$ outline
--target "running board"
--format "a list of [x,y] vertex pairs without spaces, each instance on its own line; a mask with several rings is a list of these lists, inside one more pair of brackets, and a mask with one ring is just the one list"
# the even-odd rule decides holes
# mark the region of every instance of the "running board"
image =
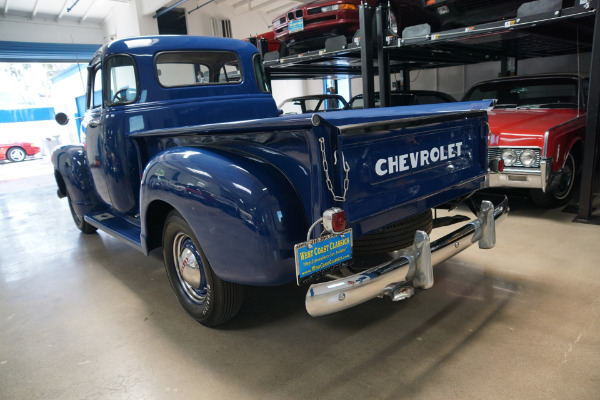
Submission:
[[141,243],[141,226],[133,220],[124,217],[110,212],[104,212],[100,213],[87,215],[84,218],[86,222],[131,246],[138,250],[143,251]]

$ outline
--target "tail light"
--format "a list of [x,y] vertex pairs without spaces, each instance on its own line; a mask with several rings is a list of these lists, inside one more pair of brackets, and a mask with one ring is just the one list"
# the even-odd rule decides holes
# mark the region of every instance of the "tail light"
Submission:
[[332,233],[339,233],[346,229],[346,219],[345,212],[340,208],[331,208],[323,212],[323,226],[326,231]]

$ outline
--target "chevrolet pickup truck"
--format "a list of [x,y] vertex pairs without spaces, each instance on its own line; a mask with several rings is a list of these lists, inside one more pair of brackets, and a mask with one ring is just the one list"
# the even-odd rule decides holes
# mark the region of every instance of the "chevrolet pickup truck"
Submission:
[[[487,183],[487,101],[280,116],[270,91],[258,51],[248,42],[232,39],[183,36],[157,36],[116,40],[100,49],[88,66],[87,109],[82,122],[83,144],[61,146],[52,155],[59,197],[66,197],[75,223],[84,234],[101,230],[120,239],[146,254],[162,246],[167,276],[183,308],[201,324],[214,327],[233,318],[241,307],[244,286],[280,285],[294,282],[307,286],[306,309],[313,316],[335,312],[386,294],[394,300],[409,298],[416,289],[433,286],[432,266],[477,242],[481,248],[492,248],[495,242],[495,221],[508,213],[505,201],[496,207],[483,201],[475,218],[452,233],[430,243],[433,208],[466,199]],[[360,256],[377,253],[392,254],[388,260],[375,264],[352,262]],[[61,112],[56,121],[67,124],[68,118]]]

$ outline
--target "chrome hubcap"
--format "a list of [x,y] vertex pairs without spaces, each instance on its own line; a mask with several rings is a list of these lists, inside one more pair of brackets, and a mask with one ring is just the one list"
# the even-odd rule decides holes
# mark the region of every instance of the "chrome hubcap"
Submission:
[[194,302],[200,304],[206,300],[207,292],[207,288],[203,265],[195,245],[190,237],[184,233],[179,233],[174,237],[173,248],[173,259],[175,262],[175,268],[181,287],[187,296]]
[[201,282],[201,274],[199,268],[198,262],[196,258],[190,249],[185,248],[181,254],[178,261],[179,263],[179,269],[181,276],[185,282],[195,289],[199,289]]

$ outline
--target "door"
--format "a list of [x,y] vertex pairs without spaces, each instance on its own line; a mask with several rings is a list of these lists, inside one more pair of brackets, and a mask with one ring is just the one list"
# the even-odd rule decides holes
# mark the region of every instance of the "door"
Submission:
[[98,62],[90,66],[88,72],[89,73],[87,93],[87,108],[82,123],[82,141],[86,149],[88,162],[91,172],[96,190],[99,195],[105,203],[111,204],[110,196],[107,185],[107,181],[109,172],[106,160],[104,129],[104,104],[102,70],[99,58]]

